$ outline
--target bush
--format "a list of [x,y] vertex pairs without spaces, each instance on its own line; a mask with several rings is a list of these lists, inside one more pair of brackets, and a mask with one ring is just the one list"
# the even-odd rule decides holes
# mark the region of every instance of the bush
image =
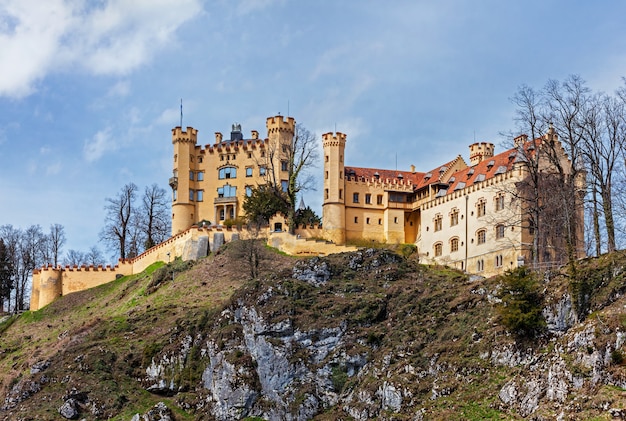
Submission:
[[542,314],[543,295],[540,290],[540,285],[536,275],[526,267],[519,267],[519,268],[507,271],[501,278],[502,284],[502,291],[500,295],[502,303],[498,309],[500,320],[511,332],[523,337],[533,337],[539,333],[544,329],[546,324]]
[[398,250],[400,254],[406,258],[410,257],[412,255],[417,252],[417,245],[413,244],[404,243],[399,246]]

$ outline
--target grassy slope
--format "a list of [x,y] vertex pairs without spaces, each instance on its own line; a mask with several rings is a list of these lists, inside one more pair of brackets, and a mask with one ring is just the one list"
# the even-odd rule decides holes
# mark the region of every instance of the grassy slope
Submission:
[[[470,281],[461,273],[443,268],[426,268],[409,261],[374,266],[366,258],[357,269],[350,269],[350,255],[332,256],[326,259],[332,267],[333,279],[319,289],[289,278],[294,258],[272,254],[266,258],[262,282],[245,283],[245,262],[228,252],[206,259],[150,294],[146,292],[158,263],[140,275],[120,279],[100,287],[63,297],[40,311],[24,314],[3,333],[0,325],[0,396],[4,396],[17,379],[30,377],[30,368],[37,361],[50,360],[52,364],[45,372],[35,375],[35,380],[45,375],[49,380],[43,389],[23,404],[30,419],[55,419],[64,394],[73,388],[88,392],[90,400],[103,409],[101,418],[127,419],[163,400],[172,408],[177,408],[173,400],[149,394],[139,387],[136,378],[142,376],[152,356],[168,345],[177,330],[201,330],[206,335],[219,335],[220,331],[211,331],[213,316],[232,300],[256,304],[258,295],[271,286],[278,292],[260,310],[269,322],[290,318],[295,328],[303,330],[337,326],[339,319],[347,322],[346,349],[350,355],[365,354],[380,375],[349,379],[340,365],[334,370],[333,381],[337,389],[346,392],[355,387],[374,393],[385,378],[409,388],[415,396],[413,409],[424,408],[439,419],[515,419],[515,413],[502,412],[496,394],[511,377],[521,374],[521,368],[495,367],[479,355],[515,341],[497,322],[493,305],[485,295],[498,287],[494,280]],[[624,266],[626,256],[617,254],[608,258],[586,262],[580,273],[595,293],[589,303],[592,319],[600,321],[596,342],[598,347],[614,339],[616,329],[626,329],[623,293],[626,286],[623,274],[615,268]],[[600,386],[589,393],[579,419],[591,419],[603,412],[595,409],[605,402],[623,402],[625,392],[619,388]],[[566,277],[557,277],[545,285],[550,299],[559,299],[569,283]],[[539,353],[549,353],[555,345],[546,339],[517,345],[523,348],[532,347]],[[328,420],[347,417],[340,408],[330,408],[317,419]],[[439,398],[431,400],[433,372],[437,372]],[[177,420],[194,418],[177,409]],[[615,364],[614,376],[623,375],[623,366]],[[540,411],[548,416],[555,414],[548,408]],[[568,368],[575,372],[577,363],[572,362]],[[18,406],[12,413],[25,414]],[[394,419],[404,419],[400,413]]]
[[90,399],[99,401],[104,417],[116,415],[114,419],[130,419],[134,413],[145,411],[162,399],[140,389],[134,377],[141,376],[152,355],[167,343],[171,330],[184,320],[201,318],[202,314],[218,309],[242,283],[228,271],[220,271],[222,256],[216,256],[177,276],[175,281],[165,283],[152,294],[145,294],[153,272],[164,263],[154,264],[141,274],[122,278],[99,287],[65,296],[37,312],[26,312],[0,338],[1,395],[5,396],[9,388],[21,377],[28,377],[33,363],[48,359],[53,364],[44,372],[49,380],[45,388],[37,394],[37,398],[26,401],[29,417],[40,420],[58,418],[56,410],[62,401],[61,397],[69,390],[88,391]]

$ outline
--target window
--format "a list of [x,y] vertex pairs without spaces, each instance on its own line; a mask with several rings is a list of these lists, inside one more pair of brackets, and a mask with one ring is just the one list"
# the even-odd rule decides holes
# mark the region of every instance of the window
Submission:
[[435,217],[434,222],[434,231],[436,232],[441,230],[442,228],[442,216],[439,214],[438,213]]
[[245,193],[247,197],[250,197],[252,194],[252,188],[250,186],[246,186],[245,189]]
[[177,191],[175,188],[173,191],[173,201],[176,201],[177,199]]
[[498,267],[502,267],[503,261],[503,256],[501,255],[497,255],[495,258],[495,266]]
[[495,199],[495,205],[496,211],[499,211],[504,209],[504,205],[505,201],[504,194],[499,194]]
[[325,199],[329,199],[329,189],[325,189]]
[[194,201],[194,191],[195,190],[191,189],[189,191],[189,199],[190,201]]
[[282,152],[285,153],[287,152],[287,147],[286,145],[282,145]]
[[203,157],[201,156],[198,157],[198,162],[201,163],[203,162]]
[[261,157],[265,157],[265,151],[261,151]]
[[484,216],[486,213],[486,203],[483,198],[477,203],[477,216],[480,217]]
[[451,252],[455,252],[458,251],[459,246],[459,242],[458,238],[452,238],[450,242]]
[[394,223],[397,224],[398,222],[398,218],[396,217],[394,217]]
[[262,165],[259,169],[260,176],[265,176],[266,174],[266,168],[263,166]]
[[358,218],[356,215],[354,218],[354,222],[355,224],[358,223]]
[[248,159],[251,159],[252,157],[252,153],[250,152],[248,152]]
[[343,179],[343,171],[340,171],[339,174],[339,178],[342,179]]
[[325,157],[325,162],[329,162],[329,157],[327,154]]
[[377,205],[382,205],[383,203],[383,195],[377,195]]
[[225,167],[218,170],[218,178],[221,179],[227,179],[236,178],[236,168],[232,167]]
[[194,173],[195,172],[191,171],[189,173],[189,179],[193,181],[194,179]]
[[480,272],[484,271],[484,260],[481,259],[477,261],[477,271]]
[[224,156],[222,155],[220,155],[220,161],[223,161],[224,160]]
[[220,217],[219,215],[220,220],[224,220],[225,218],[225,210],[222,208],[219,213]]
[[484,230],[479,230],[477,233],[477,243],[480,244],[484,244],[486,241],[486,230],[482,229]]
[[353,193],[353,203],[359,203],[359,193]]
[[246,170],[246,177],[252,177],[253,175],[253,168],[251,167],[246,167],[245,172]]
[[366,194],[365,197],[365,203],[367,204],[371,204],[371,194]]
[[530,235],[534,235],[535,233],[535,225],[533,220],[531,219],[529,219],[528,224],[528,230]]
[[439,242],[434,245],[434,253],[435,257],[438,257],[442,255],[442,243]]
[[497,239],[501,239],[504,238],[505,234],[505,226],[501,224],[500,224],[496,226],[496,237]]
[[199,171],[198,173],[197,171],[197,175],[196,177],[197,181],[203,181],[204,179],[204,173],[203,171]]
[[281,188],[283,192],[287,192],[288,188],[288,181],[286,180],[281,180]]
[[382,219],[379,218],[378,220],[378,224],[381,225],[382,225]]
[[327,171],[325,171],[325,179],[328,179],[329,177],[329,172]]
[[231,208],[229,213],[230,215],[230,219],[234,219],[235,217],[234,212],[234,208]]
[[281,171],[288,171],[288,161],[281,161]]
[[197,190],[196,193],[196,201],[201,202],[203,201],[203,190]]
[[366,219],[366,224],[370,225],[368,224],[370,224],[370,219],[368,216]]
[[453,209],[450,215],[450,226],[454,226],[458,225],[459,216],[459,212],[457,209]]
[[236,187],[227,184],[217,189],[218,197],[222,198],[225,197],[235,197],[236,195]]
[[341,189],[339,189],[339,199],[343,199],[343,190]]

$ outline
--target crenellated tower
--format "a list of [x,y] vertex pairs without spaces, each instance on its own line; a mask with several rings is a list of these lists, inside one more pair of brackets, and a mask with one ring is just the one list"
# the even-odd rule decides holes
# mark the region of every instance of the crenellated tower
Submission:
[[291,148],[292,143],[295,133],[295,127],[296,123],[293,117],[282,117],[281,115],[267,118],[266,123],[268,142],[267,148],[269,155],[266,159],[271,160],[267,164],[268,170],[274,169],[273,177],[270,181],[279,185],[284,181],[288,181],[288,172],[282,162],[288,160],[288,152]]
[[338,132],[336,134],[328,133],[322,135],[324,158],[324,176],[323,225],[324,234],[326,239],[340,245],[345,243],[345,216],[344,155],[346,139],[346,135],[342,133]]
[[172,131],[172,142],[174,147],[173,168],[173,174],[169,181],[172,191],[172,236],[187,229],[193,224],[197,215],[195,203],[190,198],[190,172],[195,170],[195,152],[198,130],[188,126],[186,131],[183,131],[181,127],[175,127]]

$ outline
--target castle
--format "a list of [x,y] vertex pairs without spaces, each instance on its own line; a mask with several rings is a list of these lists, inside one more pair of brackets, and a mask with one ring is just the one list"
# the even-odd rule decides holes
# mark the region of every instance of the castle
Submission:
[[[556,146],[560,167],[571,175],[571,162],[560,144],[554,128],[541,137],[529,140],[524,134],[515,138],[512,148],[497,154],[492,143],[479,142],[469,145],[469,165],[461,155],[427,172],[417,172],[413,166],[407,171],[345,166],[346,133],[327,133],[322,136],[323,154],[323,202],[321,227],[295,227],[296,236],[286,233],[285,220],[281,215],[274,216],[263,234],[271,245],[291,254],[316,255],[355,249],[343,245],[353,242],[373,241],[394,244],[405,243],[416,244],[421,262],[449,265],[469,273],[491,276],[531,261],[534,229],[524,216],[524,206],[520,201],[520,183],[529,175],[523,151],[541,147],[546,142]],[[218,247],[221,242],[248,235],[245,231],[228,228],[230,222],[243,215],[243,202],[256,186],[271,182],[284,188],[288,178],[287,150],[295,133],[295,121],[292,117],[274,116],[266,119],[267,138],[260,140],[258,131],[252,129],[250,138],[245,139],[240,125],[234,124],[228,140],[219,132],[215,132],[215,142],[204,146],[198,145],[198,131],[192,127],[172,129],[173,157],[173,174],[169,181],[172,192],[172,238],[133,259],[121,260],[116,267],[46,267],[34,271],[30,308],[35,311],[53,301],[56,297],[109,282],[117,276],[138,273],[156,261],[168,261],[176,256],[197,258]],[[562,248],[563,238],[553,234],[542,260],[560,261],[556,250]],[[575,216],[577,222],[576,238],[583,238],[583,214],[581,206]],[[582,187],[585,173],[579,173],[576,183]],[[325,238],[328,244],[305,240],[312,238]],[[574,253],[581,258],[585,252],[579,249]]]
[[[522,148],[531,144],[541,147],[542,142],[560,142],[552,127],[542,138],[530,140],[524,135],[515,138],[511,149],[495,155],[495,145],[479,141],[469,146],[469,164],[460,156],[426,172],[417,172],[414,167],[407,171],[345,166],[346,133],[327,133],[322,136],[323,154],[323,188],[322,227],[320,231],[295,230],[300,237],[320,236],[337,245],[364,240],[395,244],[406,243],[416,244],[422,261],[449,265],[468,272],[491,276],[530,261],[533,230],[523,216],[524,208],[518,199],[518,185],[527,175]],[[244,139],[240,125],[234,125],[229,139],[225,140],[220,132],[215,134],[215,144],[202,147],[197,144],[197,131],[189,126],[185,132],[179,126],[173,129],[172,141],[174,145],[174,176],[170,181],[173,191],[173,234],[177,233],[204,219],[218,225],[242,215],[243,200],[253,187],[271,180],[277,185],[286,182],[287,172],[284,145],[288,145],[295,132],[295,119],[277,116],[266,119],[267,139],[259,140],[258,131],[252,130],[250,139]],[[562,147],[557,149],[562,168],[571,173],[571,163]],[[559,260],[555,253],[541,260]],[[552,245],[555,251],[561,238],[554,238]],[[582,226],[582,209],[576,217]],[[580,250],[576,250],[578,258],[585,254]]]

